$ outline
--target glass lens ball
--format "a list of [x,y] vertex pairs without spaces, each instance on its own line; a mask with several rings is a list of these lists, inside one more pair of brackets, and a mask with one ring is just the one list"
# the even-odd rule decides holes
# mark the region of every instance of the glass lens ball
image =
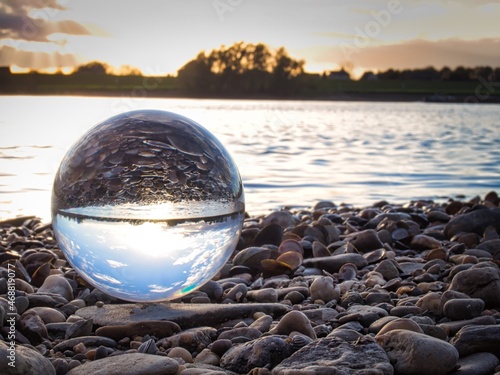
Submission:
[[88,283],[112,296],[128,301],[149,302],[176,299],[200,287],[218,273],[234,251],[240,235],[245,212],[243,185],[236,165],[223,145],[206,129],[192,120],[174,113],[155,110],[140,110],[117,115],[93,127],[72,146],[63,159],[56,174],[52,194],[52,217],[55,236],[62,251],[71,265]]

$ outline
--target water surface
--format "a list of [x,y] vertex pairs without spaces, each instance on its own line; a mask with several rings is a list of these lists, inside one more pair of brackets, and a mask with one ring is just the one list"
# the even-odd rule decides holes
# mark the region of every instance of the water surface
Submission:
[[470,105],[460,104],[288,101],[163,99],[40,96],[0,97],[0,219],[22,214],[34,214],[50,221],[50,193],[55,173],[66,151],[89,128],[115,114],[141,108],[169,110],[188,117],[209,129],[225,146],[236,161],[244,182],[248,213],[256,214],[284,206],[309,206],[320,200],[331,200],[338,204],[344,202],[362,206],[383,199],[393,202],[403,202],[418,198],[439,200],[463,194],[467,197],[482,196],[491,190],[500,190],[500,105]]

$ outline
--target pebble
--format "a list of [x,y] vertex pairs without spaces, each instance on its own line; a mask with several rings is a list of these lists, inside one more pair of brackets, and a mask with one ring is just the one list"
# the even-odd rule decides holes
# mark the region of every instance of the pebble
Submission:
[[490,353],[484,352],[479,352],[462,357],[459,359],[458,364],[459,368],[456,370],[451,372],[449,375],[490,375],[494,373],[496,368],[500,362],[498,357]]
[[165,320],[155,320],[149,321],[131,323],[124,325],[114,325],[101,327],[96,330],[96,335],[109,337],[116,340],[124,337],[143,336],[147,334],[153,335],[159,338],[168,337],[172,336],[172,335],[181,331],[179,325],[173,322]]
[[313,329],[310,321],[306,315],[302,312],[295,310],[289,312],[283,316],[277,325],[272,331],[273,334],[282,335],[288,335],[293,332],[299,332],[313,339],[316,339],[316,335]]
[[65,277],[58,275],[49,275],[45,280],[41,286],[37,291],[37,293],[48,293],[57,294],[69,301],[73,299],[73,290],[70,283]]
[[370,337],[361,337],[355,343],[347,341],[337,337],[328,337],[316,340],[297,351],[288,358],[284,359],[281,363],[272,370],[272,375],[311,374],[369,374],[392,375],[394,370],[388,359],[386,354],[382,348]]
[[382,335],[377,335],[375,339],[384,349],[394,367],[395,373],[402,375],[415,375],[426,374],[445,375],[456,367],[459,358],[459,354],[456,348],[447,342],[424,334],[402,329],[388,331],[388,332]]
[[477,298],[460,298],[456,299],[453,299],[446,302],[443,307],[443,314],[451,320],[465,320],[472,319],[476,317],[480,316],[484,309],[485,305],[484,300]]
[[449,289],[452,290],[461,292],[473,298],[479,298],[483,300],[486,308],[495,307],[500,307],[500,272],[499,268],[491,263],[487,263],[485,267],[476,267],[477,265],[465,270],[458,272],[452,279]]
[[[11,349],[4,341],[0,341],[0,373],[7,375],[37,375],[41,374],[48,375],[56,375],[56,371],[50,361],[37,351],[28,347],[16,345],[15,349],[15,353],[13,356]],[[13,366],[9,365],[9,363],[15,364]]]
[[123,355],[111,356],[95,361],[89,361],[69,371],[67,375],[109,375],[113,374],[128,375],[163,375],[176,374],[178,370],[179,365],[174,359],[163,356],[159,356],[141,353],[129,353]]
[[500,325],[496,324],[497,325],[467,325],[461,328],[453,338],[451,342],[459,352],[460,356],[470,355],[471,354],[481,352],[488,352],[500,357]]
[[312,301],[321,300],[327,302],[334,300],[338,300],[340,296],[340,289],[338,285],[334,285],[332,277],[322,277],[315,278],[310,287],[310,296]]
[[[488,374],[499,373],[500,337],[499,205],[498,195],[491,193],[484,198],[440,203],[416,200],[400,205],[383,201],[362,209],[328,202],[311,209],[290,207],[264,216],[248,216],[236,252],[218,275],[197,290],[175,301],[162,303],[130,303],[119,300],[85,283],[70,266],[57,246],[50,224],[43,224],[36,218],[0,222],[0,335],[6,339],[9,333],[8,314],[11,310],[7,296],[7,261],[15,272],[16,342],[18,363],[36,363],[38,373],[65,375],[100,373],[148,373],[257,375],[342,373],[347,374]],[[0,373],[10,373],[0,366]]]

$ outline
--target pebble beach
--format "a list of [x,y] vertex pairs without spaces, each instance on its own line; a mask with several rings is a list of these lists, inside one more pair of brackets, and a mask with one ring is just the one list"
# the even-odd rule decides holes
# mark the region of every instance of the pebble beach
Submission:
[[310,375],[316,374],[403,375],[500,375],[500,200],[496,191],[468,200],[450,199],[445,202],[410,200],[404,204],[381,201],[367,207],[321,201],[308,209],[292,207],[257,216],[247,213],[239,243],[231,258],[213,279],[199,289],[177,300],[163,303],[133,303],[119,300],[91,287],[71,268],[57,244],[51,224],[29,215],[0,221],[0,374],[47,375],[115,374],[128,375],[193,374]]

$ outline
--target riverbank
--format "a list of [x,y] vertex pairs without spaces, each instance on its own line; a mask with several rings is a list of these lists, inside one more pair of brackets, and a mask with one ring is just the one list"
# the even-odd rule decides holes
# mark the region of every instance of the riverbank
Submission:
[[[103,374],[113,372],[123,374],[288,374],[301,372],[315,374],[331,371],[353,374],[378,370],[377,374],[415,373],[492,375],[499,373],[500,339],[500,200],[496,192],[467,201],[451,200],[444,203],[414,200],[399,205],[383,201],[361,208],[322,200],[309,209],[288,209],[258,216],[248,213],[239,243],[231,259],[214,279],[196,291],[171,303],[136,304],[118,300],[91,287],[79,277],[66,261],[55,240],[51,225],[31,216],[0,221],[0,311],[3,323],[0,351],[0,373],[16,368],[19,374]],[[11,340],[16,342],[16,351],[10,351]]]
[[0,96],[70,96],[93,97],[119,97],[142,98],[167,98],[190,99],[214,99],[237,100],[269,100],[330,101],[363,102],[417,102],[440,103],[475,104],[500,104],[500,96],[481,96],[480,98],[474,94],[456,94],[456,95],[425,93],[385,93],[371,92],[363,93],[355,92],[335,93],[327,95],[263,95],[258,96],[237,94],[235,95],[191,95],[181,91],[175,90],[157,90],[149,92],[141,92],[140,94],[133,89],[121,90],[78,90],[61,90],[39,91],[24,90],[6,91],[0,92]]

